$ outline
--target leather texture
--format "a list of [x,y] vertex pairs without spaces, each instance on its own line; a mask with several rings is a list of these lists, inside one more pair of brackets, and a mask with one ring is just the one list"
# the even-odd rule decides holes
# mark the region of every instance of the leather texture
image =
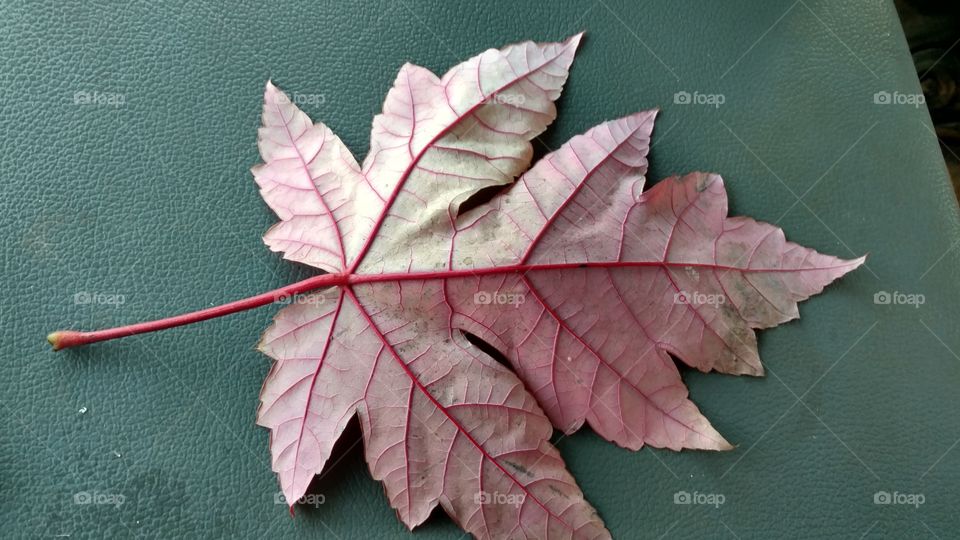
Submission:
[[[703,537],[947,537],[956,534],[960,456],[957,388],[960,378],[959,214],[925,108],[875,101],[874,94],[911,95],[921,91],[891,2],[790,0],[741,3],[604,0],[580,2],[308,2],[273,5],[245,0],[220,4],[189,2],[76,3],[3,1],[0,18],[0,165],[3,243],[0,480],[0,519],[5,537],[144,538],[213,537],[410,538],[363,464],[356,426],[348,430],[325,474],[310,488],[314,497],[290,519],[269,466],[268,432],[254,426],[257,394],[270,362],[252,348],[277,309],[268,307],[188,327],[53,354],[43,338],[60,328],[95,329],[180,313],[251,295],[309,276],[311,270],[282,260],[261,244],[261,235],[275,220],[259,196],[248,169],[259,160],[255,145],[264,83],[271,78],[363,159],[371,121],[402,62],[412,61],[438,72],[487,48],[525,39],[556,40],[588,30],[559,105],[559,118],[537,145],[541,153],[602,121],[660,105],[651,154],[651,180],[700,169],[723,174],[733,212],[780,224],[791,240],[837,256],[871,255],[865,267],[801,306],[801,320],[759,334],[767,378],[754,379],[684,371],[693,399],[736,449],[726,453],[625,451],[586,431],[556,439],[568,465],[616,538]],[[439,512],[412,538],[460,538],[460,530]],[[724,504],[674,504],[679,491],[699,502],[719,493]],[[704,95],[723,95],[722,105],[695,104]],[[899,292],[890,304],[874,303],[880,291]],[[902,304],[910,293],[925,295],[919,307]],[[889,492],[895,504],[874,504],[877,492]],[[689,92],[692,104],[675,103],[677,92]]]

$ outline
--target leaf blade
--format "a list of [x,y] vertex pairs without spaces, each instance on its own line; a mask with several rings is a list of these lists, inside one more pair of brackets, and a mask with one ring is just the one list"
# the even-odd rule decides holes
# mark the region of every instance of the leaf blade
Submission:
[[[572,139],[529,169],[531,141],[556,117],[555,105],[580,38],[579,34],[560,44],[523,43],[482,53],[439,77],[410,63],[403,67],[372,127],[371,150],[360,169],[336,138],[333,154],[345,168],[330,170],[332,159],[322,160],[316,175],[311,160],[293,160],[293,173],[276,164],[298,148],[294,132],[319,133],[324,140],[335,138],[323,124],[311,125],[297,109],[279,118],[296,129],[268,131],[263,153],[271,172],[308,193],[305,178],[327,208],[322,212],[284,212],[266,242],[289,258],[342,274],[335,307],[284,307],[261,346],[276,361],[264,386],[259,424],[270,427],[274,466],[291,501],[324,466],[346,420],[359,415],[370,474],[384,485],[390,503],[409,529],[421,524],[438,504],[463,528],[481,539],[514,536],[607,538],[609,533],[548,441],[553,426],[569,434],[588,424],[605,439],[634,450],[646,445],[674,449],[731,450],[731,446],[692,402],[671,355],[700,370],[762,375],[754,331],[798,317],[797,304],[863,263],[830,257],[786,241],[780,228],[727,214],[726,192],[718,175],[695,173],[666,180],[644,192],[647,158],[656,109],[603,123]],[[477,335],[506,355],[516,375],[474,348],[462,333]],[[485,204],[461,213],[458,205],[481,188],[514,183]],[[286,155],[273,146],[286,135]],[[273,193],[260,184],[269,205]]]
[[[582,35],[578,34],[561,43],[538,44],[528,41],[499,50],[491,49],[453,68],[440,80],[426,69],[408,64],[403,67],[385,101],[384,112],[375,118],[371,136],[371,149],[363,165],[364,174],[375,179],[378,192],[389,197],[371,235],[351,271],[366,273],[397,271],[403,269],[390,265],[390,261],[410,256],[402,247],[423,234],[443,235],[449,232],[449,222],[455,218],[459,204],[484,187],[509,183],[529,165],[532,149],[529,141],[544,131],[557,115],[553,102],[559,95]],[[446,261],[442,252],[415,254],[419,268],[426,268]],[[389,231],[389,238],[377,234],[382,227]]]

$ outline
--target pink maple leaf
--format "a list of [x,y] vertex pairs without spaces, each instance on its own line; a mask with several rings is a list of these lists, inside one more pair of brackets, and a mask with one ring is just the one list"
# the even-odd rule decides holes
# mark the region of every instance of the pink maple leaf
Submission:
[[[324,270],[325,274],[249,299],[170,319],[98,332],[57,332],[50,337],[57,349],[187,323],[265,304],[290,294],[319,289],[317,293],[280,310],[258,347],[275,361],[262,389],[258,423],[271,430],[272,465],[292,506],[324,467],[349,420],[359,415],[369,470],[384,485],[389,502],[409,528],[422,523],[438,505],[476,538],[604,538],[610,535],[549,441],[554,427],[570,434],[587,423],[602,437],[634,451],[645,445],[674,449],[730,450],[731,446],[691,401],[671,356],[698,370],[761,376],[755,331],[797,318],[797,304],[863,263],[863,258],[845,261],[787,242],[780,228],[743,217],[728,217],[726,194],[720,176],[702,172],[667,179],[644,192],[649,144],[657,111],[645,111],[604,123],[571,140],[530,167],[531,143],[556,117],[555,107],[581,36],[558,43],[523,43],[484,52],[439,77],[411,63],[403,66],[373,126],[370,152],[361,167],[328,126],[313,122],[271,83],[267,84],[259,142],[264,163],[252,169],[264,199],[282,220],[263,236],[267,245],[288,259]],[[513,371],[487,356],[465,337],[471,333],[505,355]],[[461,205],[483,189],[507,185],[490,200],[461,212]]]

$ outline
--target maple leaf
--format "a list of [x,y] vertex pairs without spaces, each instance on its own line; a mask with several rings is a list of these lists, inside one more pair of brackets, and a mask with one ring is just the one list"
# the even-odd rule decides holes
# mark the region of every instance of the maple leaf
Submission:
[[[598,125],[530,166],[533,140],[556,118],[555,106],[582,35],[559,43],[523,43],[487,51],[455,67],[441,78],[421,67],[404,64],[373,126],[369,153],[361,166],[327,125],[315,123],[270,82],[266,87],[259,144],[264,163],[252,169],[263,198],[281,220],[264,235],[265,244],[288,259],[322,269],[327,273],[258,296],[191,314],[99,332],[56,332],[49,337],[57,349],[188,323],[266,304],[303,291],[321,291],[281,309],[258,345],[274,362],[261,391],[257,423],[271,430],[272,467],[291,506],[306,493],[350,419],[359,416],[367,463],[405,526],[416,527],[439,505],[464,529],[479,538],[606,538],[610,535],[549,441],[554,428],[572,434],[586,423],[603,438],[635,451],[645,445],[674,449],[726,450],[732,448],[692,403],[671,356],[698,370],[761,376],[755,331],[797,318],[797,304],[865,261],[837,259],[788,242],[779,228],[744,217],[728,217],[726,194],[719,175],[699,172],[667,179],[644,191],[649,143],[657,111],[644,111]],[[468,333],[489,344],[509,361],[512,371],[478,349],[467,337]],[[493,186],[505,186],[487,202],[460,209],[473,195]]]
[[[797,317],[796,303],[863,262],[838,260],[786,242],[780,229],[744,218],[728,218],[721,178],[701,172],[668,180],[643,193],[648,147],[656,111],[647,111],[602,124],[546,156],[492,201],[460,214],[458,205],[485,187],[509,183],[529,165],[532,140],[556,117],[554,106],[580,37],[559,44],[525,43],[487,52],[455,67],[441,79],[419,66],[404,65],[373,128],[370,153],[361,168],[325,125],[314,124],[271,83],[266,89],[261,147],[265,164],[254,171],[264,197],[283,220],[265,235],[266,244],[290,258],[354,280],[327,293],[328,302],[284,307],[259,347],[276,361],[264,385],[258,423],[272,430],[273,465],[289,502],[297,500],[324,466],[339,435],[355,413],[360,417],[369,467],[407,527],[422,523],[438,503],[465,529],[479,537],[606,536],[605,529],[549,443],[551,424],[569,434],[588,422],[598,434],[627,448],[656,447],[724,450],[732,448],[690,401],[671,354],[699,370],[758,375],[762,373],[753,330]],[[476,335],[506,355],[517,375],[482,354],[463,335]],[[479,500],[490,491],[511,498]]]

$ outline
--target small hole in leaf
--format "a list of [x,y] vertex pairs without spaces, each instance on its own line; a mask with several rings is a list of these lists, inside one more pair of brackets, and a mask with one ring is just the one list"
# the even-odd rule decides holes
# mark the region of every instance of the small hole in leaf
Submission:
[[477,336],[465,331],[460,331],[468,341],[476,347],[499,363],[512,371],[512,367],[510,366],[509,362],[503,354],[493,346],[483,340]]
[[458,212],[461,215],[470,210],[487,203],[502,190],[507,186],[491,186],[481,189],[470,197],[460,205]]

